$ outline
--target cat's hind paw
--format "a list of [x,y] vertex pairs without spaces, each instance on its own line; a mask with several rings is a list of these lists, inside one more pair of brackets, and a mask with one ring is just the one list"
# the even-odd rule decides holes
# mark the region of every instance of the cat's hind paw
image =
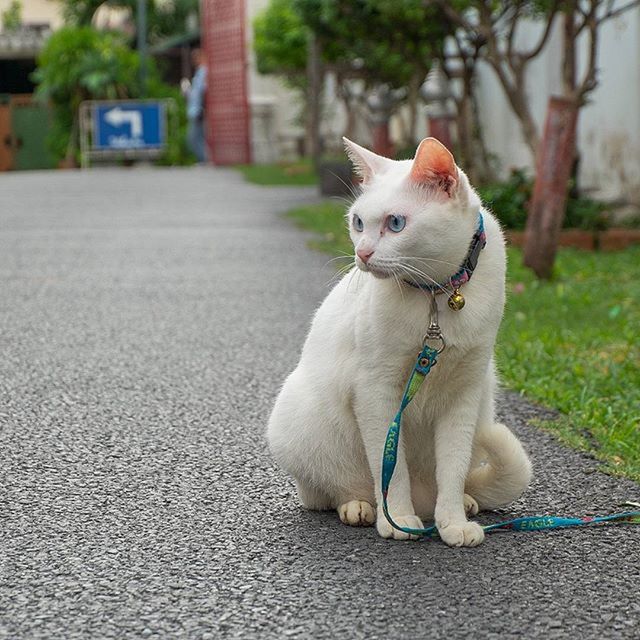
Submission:
[[[413,535],[394,528],[386,519],[383,514],[377,521],[377,529],[380,536],[384,538],[391,538],[397,540],[417,540],[420,536]],[[415,515],[408,515],[404,516],[392,516],[394,521],[400,526],[408,528],[419,529],[423,529],[423,524],[420,518]]]
[[376,514],[376,510],[369,502],[357,500],[352,500],[339,506],[337,510],[341,521],[345,524],[352,526],[371,526],[375,522]]
[[477,501],[470,495],[465,493],[463,498],[464,502],[464,507],[467,517],[469,517],[477,515],[479,508]]

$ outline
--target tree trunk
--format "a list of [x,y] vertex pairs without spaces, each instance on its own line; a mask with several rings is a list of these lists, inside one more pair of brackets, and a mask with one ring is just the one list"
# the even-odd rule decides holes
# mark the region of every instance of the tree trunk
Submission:
[[462,156],[462,165],[473,184],[478,184],[481,180],[480,174],[481,172],[478,165],[473,132],[474,128],[473,116],[472,93],[473,89],[472,84],[472,76],[473,72],[467,65],[465,60],[465,67],[463,73],[462,81],[463,89],[461,98],[456,103],[458,112],[456,120],[457,128],[457,143]]
[[373,127],[373,150],[376,154],[393,159],[394,153],[394,149],[391,141],[389,129],[389,120],[385,122],[378,122]]
[[524,264],[532,269],[539,278],[547,279],[551,277],[561,228],[566,206],[568,186],[575,155],[575,140],[578,112],[576,102],[558,97],[550,97],[543,136],[537,157],[536,168],[536,179],[530,204],[525,233]]
[[482,183],[492,182],[496,179],[495,174],[488,149],[485,142],[483,128],[481,124],[479,107],[477,97],[474,91],[474,83],[472,77],[470,100],[471,104],[473,144],[473,148],[476,154],[474,161],[476,166],[477,182]]
[[320,124],[322,76],[320,46],[317,38],[312,33],[309,38],[307,65],[307,109],[306,154],[314,161],[314,166],[318,167],[321,151]]
[[422,80],[423,74],[419,74],[421,75],[415,74],[411,77],[408,88],[407,102],[409,113],[409,118],[407,138],[403,146],[408,147],[414,146],[418,142],[416,134],[420,99],[419,91]]

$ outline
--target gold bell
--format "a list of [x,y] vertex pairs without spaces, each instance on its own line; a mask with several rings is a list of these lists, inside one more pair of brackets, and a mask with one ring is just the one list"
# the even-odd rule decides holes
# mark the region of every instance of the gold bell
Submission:
[[458,289],[456,288],[448,300],[448,305],[452,310],[456,311],[460,311],[465,305],[465,300],[464,296],[460,293]]

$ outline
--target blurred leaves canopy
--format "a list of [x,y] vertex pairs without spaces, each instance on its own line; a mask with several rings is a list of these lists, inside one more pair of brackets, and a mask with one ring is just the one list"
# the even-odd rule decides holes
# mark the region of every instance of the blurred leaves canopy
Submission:
[[321,46],[323,61],[342,77],[360,77],[372,83],[383,82],[395,87],[405,87],[416,74],[424,75],[434,58],[442,55],[444,38],[448,33],[448,24],[439,6],[418,0],[353,0],[347,3],[336,0],[272,0],[254,22],[255,39],[254,44],[259,72],[265,73],[280,73],[294,87],[303,84],[307,58],[307,45],[310,33],[316,34]]
[[[199,11],[199,0],[147,0],[147,10],[148,42],[157,42],[169,36],[184,33],[186,29],[186,21],[189,16]],[[96,10],[102,5],[117,7],[127,7],[132,10],[134,19],[136,14],[137,0],[86,0],[62,0],[64,17],[67,25],[84,26],[89,25]]]
[[184,141],[184,129],[186,118],[183,101],[179,89],[162,83],[153,60],[148,58],[145,87],[143,92],[140,74],[140,55],[129,46],[124,35],[114,32],[102,32],[88,26],[67,26],[55,32],[49,39],[38,57],[38,67],[32,76],[37,85],[36,95],[39,99],[49,102],[52,108],[52,129],[48,142],[51,149],[58,159],[65,158],[71,163],[76,159],[78,144],[78,111],[81,101],[91,99],[121,99],[145,97],[152,98],[172,98],[178,108],[180,130],[170,132],[167,160],[174,163],[183,163],[188,159]]
[[8,7],[0,16],[0,21],[3,29],[8,32],[18,30],[22,24],[22,4],[21,0],[13,0]]
[[263,74],[278,74],[283,75],[287,83],[295,88],[302,88],[306,82],[305,73],[307,61],[307,46],[309,35],[309,31],[298,12],[294,8],[291,0],[272,0],[267,8],[254,18],[254,49],[256,56],[256,62],[258,71]]
[[122,35],[111,32],[100,32],[90,27],[73,27],[67,26],[55,32],[49,39],[37,58],[38,66],[32,77],[37,84],[36,94],[40,99],[51,102],[53,110],[52,132],[49,140],[52,152],[59,158],[73,156],[77,145],[77,114],[81,101],[88,99],[111,99],[132,97],[140,93],[139,74],[140,60],[138,54],[130,49]]

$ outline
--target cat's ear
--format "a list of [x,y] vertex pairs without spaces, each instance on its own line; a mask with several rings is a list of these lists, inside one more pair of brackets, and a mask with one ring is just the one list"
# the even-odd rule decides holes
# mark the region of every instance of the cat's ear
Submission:
[[452,153],[440,142],[431,136],[422,140],[416,152],[410,175],[411,180],[417,183],[441,188],[450,197],[458,182],[458,172]]
[[358,145],[345,137],[343,137],[346,152],[350,160],[353,164],[356,172],[362,179],[364,184],[370,181],[375,174],[384,172],[393,161],[389,159],[374,153],[365,148]]

